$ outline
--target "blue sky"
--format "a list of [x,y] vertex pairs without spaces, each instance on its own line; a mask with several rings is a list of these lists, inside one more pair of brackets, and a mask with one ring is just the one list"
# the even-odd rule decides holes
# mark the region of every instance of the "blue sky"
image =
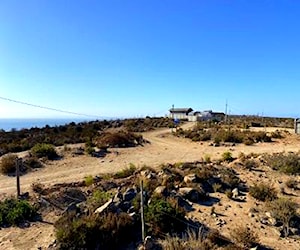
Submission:
[[[177,107],[191,107],[197,110],[211,109],[224,112],[226,100],[231,114],[262,114],[270,116],[284,116],[293,117],[300,116],[300,106],[298,102],[300,90],[300,1],[284,0],[259,0],[255,1],[213,0],[108,0],[104,1],[82,0],[24,0],[0,0],[0,96],[28,103],[97,116],[123,116],[135,117],[147,115],[164,115],[173,103]],[[9,117],[69,117],[70,115],[31,107],[14,103],[0,99],[0,118]]]

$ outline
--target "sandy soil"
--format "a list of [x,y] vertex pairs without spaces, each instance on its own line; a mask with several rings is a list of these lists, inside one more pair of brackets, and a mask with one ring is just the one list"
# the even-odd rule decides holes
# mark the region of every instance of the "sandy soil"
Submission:
[[[241,152],[246,154],[253,153],[269,153],[287,151],[297,152],[300,148],[300,137],[296,135],[292,134],[281,140],[277,140],[271,143],[261,143],[251,146],[240,145],[215,147],[209,146],[208,142],[200,143],[181,138],[177,138],[171,135],[171,129],[161,129],[159,130],[143,133],[143,137],[150,142],[142,147],[123,149],[112,149],[110,154],[103,158],[96,158],[88,156],[78,156],[72,157],[70,153],[63,153],[66,155],[60,160],[47,162],[45,167],[36,171],[27,174],[21,177],[21,192],[30,191],[32,183],[39,182],[47,186],[52,184],[82,180],[85,176],[103,173],[116,172],[132,163],[139,167],[145,165],[156,167],[164,163],[187,162],[197,161],[201,160],[204,156],[208,155],[213,159],[217,159],[221,158],[222,153],[226,151],[231,151],[233,156],[237,156]],[[53,226],[49,224],[37,223],[33,223],[31,227],[26,229],[16,228],[4,229],[0,230],[0,249],[36,249],[41,246],[43,250],[54,240]],[[258,226],[248,216],[248,210],[254,203],[253,199],[246,197],[249,202],[241,204],[230,201],[226,197],[215,197],[221,198],[223,205],[215,208],[227,218],[228,223],[221,229],[226,234],[232,225],[246,222],[250,225]],[[300,249],[300,245],[292,240],[280,240],[276,238],[275,233],[267,228],[256,228],[262,242],[277,249]],[[15,178],[0,175],[0,198],[6,196],[15,194]],[[211,207],[199,205],[196,210],[202,212],[194,215],[203,219],[210,225],[216,224],[207,215],[210,211]],[[260,180],[259,174],[254,172],[241,173],[240,178],[252,182]],[[275,183],[280,176],[266,176],[267,180],[271,180]],[[191,123],[183,124],[184,129],[190,128],[195,124]],[[51,223],[54,219],[51,216],[45,220]],[[269,133],[279,128],[267,128]],[[226,204],[231,206],[231,209],[223,210]],[[300,205],[299,195],[297,193],[297,200]],[[218,196],[222,194],[216,194]]]

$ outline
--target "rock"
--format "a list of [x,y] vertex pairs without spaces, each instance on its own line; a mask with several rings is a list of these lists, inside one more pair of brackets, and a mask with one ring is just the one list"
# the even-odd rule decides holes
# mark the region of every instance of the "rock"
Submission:
[[197,183],[197,178],[196,174],[189,174],[190,175],[186,175],[184,178],[184,182],[188,184],[189,183]]
[[158,186],[154,191],[154,193],[159,195],[166,196],[167,196],[167,192],[168,194],[166,186]]
[[172,196],[173,198],[177,200],[178,205],[183,208],[188,212],[193,210],[192,204],[190,203],[185,199],[179,195],[174,195],[176,196]]
[[178,190],[179,195],[183,196],[183,198],[185,198],[192,202],[198,202],[201,196],[201,195],[196,189],[187,187],[183,187],[185,188],[179,188],[179,192]]
[[232,191],[232,198],[235,199],[239,196],[239,192],[238,188],[234,188]]
[[100,207],[96,209],[94,213],[96,214],[100,214],[104,212],[109,210],[110,211],[118,211],[119,209],[115,204],[113,201],[114,200],[109,200],[109,201],[105,203],[105,204]]
[[268,218],[272,218],[272,216],[270,212],[266,212],[265,214]]
[[121,201],[123,202],[119,203],[118,207],[124,212],[127,212],[131,206],[131,202],[127,201]]
[[73,202],[63,211],[63,214],[68,213],[72,213],[72,212],[76,213],[80,213],[80,208],[75,204],[77,203]]
[[126,201],[130,201],[135,198],[136,194],[137,194],[135,189],[134,188],[130,188],[128,189],[127,189],[123,195],[123,200]]
[[141,176],[146,178],[147,179],[155,179],[156,177],[156,173],[153,172],[149,170],[145,170],[140,172]]

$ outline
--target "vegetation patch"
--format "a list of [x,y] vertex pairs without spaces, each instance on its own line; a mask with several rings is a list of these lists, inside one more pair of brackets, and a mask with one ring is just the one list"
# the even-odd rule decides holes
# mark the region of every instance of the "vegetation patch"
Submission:
[[38,158],[42,158],[45,157],[49,159],[49,160],[53,160],[57,158],[58,156],[58,155],[54,146],[50,144],[43,143],[39,143],[32,147],[31,151],[32,155],[33,155]]
[[15,155],[13,154],[9,154],[7,155],[2,157],[0,165],[0,169],[1,173],[6,175],[11,174],[15,174],[16,170],[16,160],[19,158]]
[[281,153],[276,153],[269,155],[265,155],[264,158],[269,166],[273,169],[281,172],[286,174],[295,175],[300,174],[300,156],[296,153],[287,153],[289,154]]
[[116,132],[105,132],[95,139],[97,147],[102,148],[118,148],[129,147],[133,147],[144,144],[143,136],[135,134],[131,132],[122,131],[118,131]]
[[134,164],[130,164],[129,167],[122,170],[114,174],[113,177],[116,179],[122,178],[126,178],[132,175],[133,175],[136,170],[136,168]]
[[261,183],[259,184],[254,184],[254,186],[250,187],[249,190],[249,194],[256,199],[260,201],[271,201],[276,199],[277,197],[277,193],[275,189],[271,186],[267,184]]
[[32,220],[37,216],[37,212],[36,209],[25,200],[19,200],[12,198],[11,198],[0,202],[0,227],[3,226],[7,226],[18,225],[23,222],[27,220],[31,221]]
[[136,231],[136,225],[133,219],[128,214],[124,213],[114,214],[116,213],[108,213],[100,216],[94,214],[90,215],[84,215],[80,217],[73,216],[74,214],[63,216],[55,223],[56,234],[56,238],[60,249],[64,250],[75,249],[102,249],[106,250],[113,249],[117,249],[135,240],[137,236]]

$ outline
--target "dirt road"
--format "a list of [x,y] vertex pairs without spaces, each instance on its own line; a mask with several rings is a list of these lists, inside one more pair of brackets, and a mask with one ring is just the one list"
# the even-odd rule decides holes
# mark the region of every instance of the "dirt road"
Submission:
[[[234,156],[238,156],[239,152],[250,153],[256,153],[290,151],[297,151],[300,147],[300,140],[295,134],[283,140],[270,143],[260,143],[252,146],[238,145],[231,147],[215,147],[209,146],[208,142],[198,143],[200,142],[193,142],[187,139],[174,137],[171,133],[171,129],[161,129],[143,133],[143,137],[151,143],[135,148],[115,149],[111,149],[111,153],[104,158],[97,158],[83,155],[73,157],[69,154],[65,155],[61,160],[47,162],[45,167],[29,173],[21,177],[21,187],[22,191],[29,191],[32,183],[39,182],[46,185],[50,184],[77,181],[82,180],[85,176],[106,173],[116,172],[132,163],[139,167],[145,165],[156,167],[165,163],[169,163],[193,161],[200,161],[204,156],[208,155],[213,159],[220,158],[223,152],[227,151],[231,151]],[[10,195],[15,193],[15,178],[6,176],[0,175],[0,197]],[[185,129],[191,128],[195,123],[187,123],[182,126]]]

